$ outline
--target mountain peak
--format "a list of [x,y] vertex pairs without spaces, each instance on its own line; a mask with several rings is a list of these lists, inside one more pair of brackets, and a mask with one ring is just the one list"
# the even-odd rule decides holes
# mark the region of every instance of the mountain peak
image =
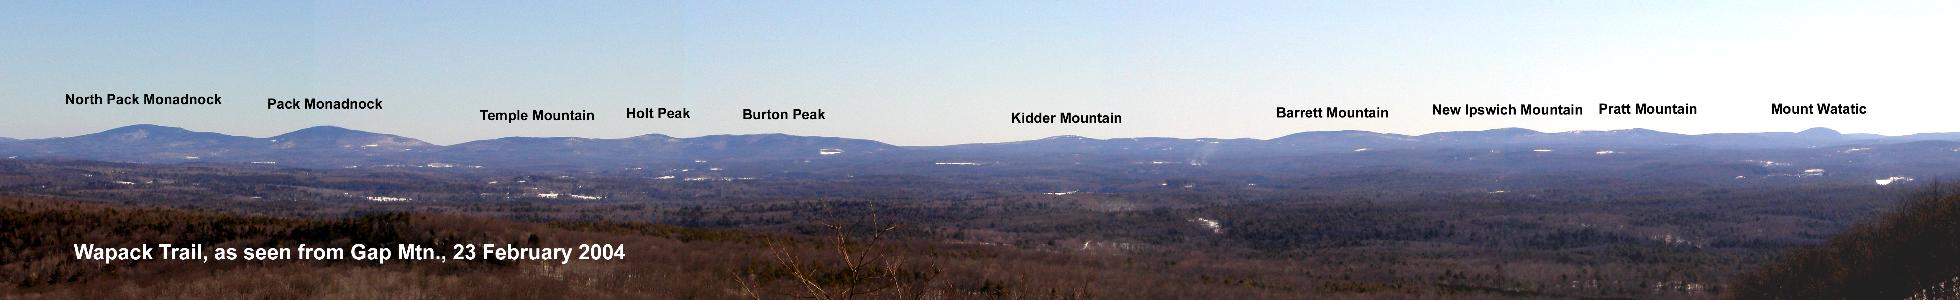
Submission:
[[128,143],[154,146],[159,145],[169,145],[173,147],[197,144],[207,145],[239,142],[252,139],[247,137],[234,136],[217,133],[193,131],[182,128],[150,124],[136,124],[69,138],[50,139],[47,141],[62,142],[101,143]]
[[1462,131],[1440,132],[1431,133],[1422,135],[1424,137],[1436,137],[1453,138],[1476,137],[1482,138],[1519,136],[1543,133],[1538,131],[1528,129],[1513,127],[1501,128],[1474,131]]
[[322,125],[320,126],[316,126],[304,128],[296,131],[297,132],[317,131],[322,132],[335,132],[358,131],[347,128],[329,125]]
[[396,149],[431,146],[428,143],[415,139],[386,134],[375,133],[334,126],[314,126],[271,137],[272,141],[280,143],[274,147],[283,149],[290,148],[324,147],[355,148]]
[[671,140],[676,138],[668,135],[656,133],[648,133],[646,134],[640,135],[627,138],[628,139],[653,140]]
[[135,124],[102,131],[101,133],[121,133],[143,131],[178,132],[187,132],[190,131],[182,128],[150,124]]
[[1508,127],[1504,128],[1499,128],[1480,131],[1487,133],[1494,133],[1517,134],[1532,134],[1543,133],[1538,131],[1524,128],[1514,127]]
[[1299,132],[1275,138],[1275,140],[1298,139],[1314,139],[1337,138],[1391,138],[1398,137],[1398,135],[1359,130],[1340,130],[1336,131],[1309,131]]
[[79,136],[77,138],[107,138],[121,140],[139,140],[154,137],[168,136],[177,137],[188,136],[197,133],[192,131],[181,128],[149,124],[137,124],[106,130],[101,132]]
[[315,126],[297,130],[276,136],[273,138],[286,139],[301,137],[308,137],[341,136],[353,134],[375,134],[373,133],[333,126]]
[[1797,133],[1799,134],[1808,135],[1840,135],[1841,133],[1835,130],[1823,127],[1817,127],[1815,128],[1811,128]]

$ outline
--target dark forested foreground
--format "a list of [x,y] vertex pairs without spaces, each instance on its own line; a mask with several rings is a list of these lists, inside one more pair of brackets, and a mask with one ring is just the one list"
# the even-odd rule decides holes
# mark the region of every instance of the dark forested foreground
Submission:
[[[1380,271],[1352,268],[1329,269],[1267,256],[1228,258],[1212,255],[1145,256],[1072,253],[889,239],[911,229],[872,218],[847,218],[821,222],[814,235],[783,235],[645,224],[589,223],[527,223],[415,213],[389,213],[340,218],[308,219],[257,217],[179,209],[119,207],[52,198],[8,196],[0,199],[0,251],[1,294],[24,298],[298,298],[781,298],[819,295],[864,298],[1309,298],[1325,296],[1488,298],[1572,297],[1528,290],[1478,287],[1451,269],[1431,280],[1380,277]],[[1881,220],[1861,224],[1823,246],[1797,250],[1744,274],[1727,296],[1749,299],[1947,299],[1953,297],[1960,229],[1960,195],[1930,190]],[[628,245],[631,259],[603,262],[398,262],[386,265],[345,261],[214,262],[150,261],[110,263],[73,259],[67,244],[129,245],[156,241],[206,244],[215,247],[289,246],[303,242],[318,247],[344,246],[352,241],[377,244],[507,243],[521,245],[557,245],[600,241]],[[1691,293],[1653,293],[1621,296],[1671,298],[1716,296]],[[1541,264],[1509,275],[1556,270],[1553,264]],[[1351,252],[1342,259],[1398,260]]]
[[[1863,177],[1781,174],[1791,167],[1751,162],[1734,165],[1645,163],[1639,167],[1598,170],[1419,169],[1337,170],[1312,173],[1245,173],[1150,166],[1069,170],[999,170],[985,177],[950,174],[794,174],[748,179],[679,180],[632,172],[401,169],[315,170],[224,164],[150,165],[71,161],[0,161],[0,192],[8,195],[1,216],[5,295],[70,297],[133,296],[359,297],[382,296],[769,298],[863,293],[872,298],[1639,298],[1713,298],[1802,281],[1742,276],[1790,249],[1823,244],[1833,235],[1889,209],[1931,180],[1878,185]],[[226,262],[196,263],[161,261],[103,263],[73,258],[69,244],[199,243],[219,247],[417,243],[422,244],[486,243],[564,247],[584,243],[625,244],[628,256],[622,261],[524,262]],[[1795,267],[1825,273],[1828,263],[1784,263]],[[1742,181],[1727,172],[1757,172]]]
[[1892,212],[1846,230],[1823,245],[1791,251],[1775,261],[1744,274],[1738,282],[1736,297],[1750,299],[1960,299],[1960,192],[1956,186],[1939,186],[1929,188]]
[[[0,293],[11,298],[364,298],[804,298],[821,294],[832,298],[914,299],[1020,298],[1107,299],[1168,298],[1203,299],[1298,298],[1306,295],[1408,293],[1462,296],[1521,295],[1496,291],[1440,289],[1359,279],[1330,279],[1292,274],[1294,267],[1263,266],[1258,261],[1221,261],[1197,257],[1085,255],[982,246],[878,239],[882,234],[905,230],[874,219],[850,219],[825,235],[780,235],[655,225],[570,223],[537,224],[412,213],[392,213],[343,218],[307,219],[257,217],[179,209],[115,207],[67,200],[9,196],[0,200],[0,224],[9,229],[0,238],[0,263]],[[305,243],[324,248],[361,240],[365,243],[504,243],[547,246],[599,241],[628,245],[629,259],[611,262],[399,262],[383,265],[351,261],[200,262],[158,261],[104,263],[74,259],[67,248],[70,243],[129,245],[163,240],[231,247],[286,246]]]
[[[1192,281],[1180,275],[1231,272],[1227,266],[1182,265],[1159,258],[1078,256],[985,247],[866,240],[865,230],[846,230],[857,273],[846,267],[833,239],[822,236],[787,236],[649,225],[549,223],[535,224],[462,217],[399,213],[313,220],[243,216],[176,209],[114,207],[63,200],[8,197],[0,200],[0,225],[5,225],[0,294],[26,298],[284,298],[307,297],[352,298],[777,298],[810,295],[806,282],[831,295],[843,294],[856,281],[858,298],[992,298],[1281,297],[1293,291],[1259,287],[1222,278]],[[163,240],[240,247],[308,244],[323,247],[358,241],[371,244],[460,242],[559,245],[600,241],[627,245],[630,259],[610,262],[399,262],[383,265],[350,261],[203,262],[155,261],[105,263],[73,259],[68,243],[136,244]]]

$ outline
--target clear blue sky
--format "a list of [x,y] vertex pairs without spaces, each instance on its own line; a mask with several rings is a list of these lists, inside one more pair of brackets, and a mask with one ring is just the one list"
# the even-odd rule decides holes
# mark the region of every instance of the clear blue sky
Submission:
[[[1003,141],[1069,134],[1097,137],[1272,137],[1300,131],[1352,129],[1406,133],[1515,127],[1552,131],[1643,127],[1678,132],[1793,131],[1815,126],[1884,134],[1960,130],[1952,121],[1960,96],[1960,2],[1630,1],[1351,1],[1329,2],[817,1],[579,2],[572,4],[487,1],[258,1],[126,2],[11,1],[0,5],[0,95],[7,112],[0,136],[32,138],[83,134],[139,122],[250,136],[268,136],[319,124],[400,134],[442,144],[502,136],[574,136],[612,138],[654,133],[684,136],[767,132],[869,138],[907,146]],[[1690,117],[1466,118],[1428,116],[1429,104],[1581,104],[1636,102],[1698,104],[1703,115]],[[215,107],[79,107],[60,104],[67,93],[223,94],[227,105]],[[1870,104],[1877,114],[1863,117],[1771,117],[1762,113],[1769,102],[1837,101]],[[273,111],[262,106],[264,97],[383,98],[384,111]],[[1385,120],[1275,119],[1274,106],[1310,106],[1387,107],[1395,117]],[[1115,112],[1126,116],[1123,125],[1015,125],[1006,116],[1016,112]],[[477,121],[477,110],[589,110],[602,121],[506,123]],[[737,120],[739,109],[823,108],[832,120],[803,122]],[[621,119],[626,107],[686,107],[696,119],[686,121]]]

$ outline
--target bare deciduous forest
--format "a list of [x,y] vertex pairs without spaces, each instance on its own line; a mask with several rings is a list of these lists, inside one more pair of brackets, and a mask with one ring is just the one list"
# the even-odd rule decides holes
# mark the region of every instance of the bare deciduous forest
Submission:
[[[1087,299],[1186,298],[1282,299],[1336,297],[1389,298],[1782,298],[1805,295],[1900,296],[1899,289],[1923,290],[1949,278],[1937,248],[1892,242],[1942,242],[1938,212],[1952,202],[1933,184],[1878,186],[1852,181],[1815,180],[1742,185],[1617,176],[1516,176],[1501,183],[1506,191],[1465,190],[1445,182],[1400,188],[1410,177],[1475,178],[1461,173],[1392,170],[1267,178],[1264,185],[1222,182],[1216,177],[1164,182],[1160,188],[1140,187],[1069,193],[1001,193],[1015,187],[1094,177],[1041,178],[884,176],[830,179],[676,182],[600,173],[546,173],[305,170],[214,165],[161,166],[82,162],[13,162],[0,165],[4,204],[5,294],[26,297],[361,297],[798,298],[1054,298]],[[531,261],[393,262],[383,265],[354,261],[198,262],[156,261],[104,263],[73,258],[69,244],[129,245],[164,242],[233,247],[415,243],[443,249],[458,242],[568,247],[580,243],[624,244],[629,258],[621,261],[574,261],[564,265]],[[536,196],[545,192],[606,197],[601,200],[552,199]],[[1913,273],[1870,266],[1923,265]],[[1882,215],[1922,221],[1862,221]],[[375,194],[416,200],[373,201]]]
[[[1212,161],[1229,167],[1132,163],[1120,157],[1018,157],[1029,164],[945,167],[932,163],[795,166],[770,176],[770,160],[720,165],[696,162],[626,169],[422,169],[418,167],[307,169],[225,163],[170,165],[17,159],[0,160],[0,194],[7,194],[6,293],[21,296],[131,296],[155,290],[174,296],[272,298],[307,296],[562,296],[566,298],[1535,298],[1779,298],[1776,291],[1824,272],[1843,282],[1796,285],[1835,289],[1857,299],[1874,290],[1925,290],[1952,276],[1929,275],[1889,280],[1896,271],[1869,268],[1846,274],[1845,246],[1862,253],[1881,247],[1833,239],[1833,234],[1874,235],[1872,217],[1933,209],[1900,201],[1923,196],[1935,180],[1874,184],[1898,156],[1947,152],[1945,143],[1915,143],[1881,151],[1712,151],[1674,148],[1668,155],[1608,155],[1432,149],[1261,161]],[[566,266],[536,261],[402,262],[377,265],[355,261],[264,261],[103,263],[73,258],[72,244],[200,243],[214,248],[414,244],[446,250],[460,242],[571,247],[584,242],[626,246],[624,261],[573,261]],[[1945,163],[1901,166],[1934,176]],[[1951,267],[1929,260],[1929,272]]]

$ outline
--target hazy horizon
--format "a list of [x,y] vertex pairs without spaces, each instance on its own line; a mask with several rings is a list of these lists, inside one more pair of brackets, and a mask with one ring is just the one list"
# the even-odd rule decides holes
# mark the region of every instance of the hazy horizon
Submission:
[[[331,125],[318,125],[301,127],[268,135],[250,135],[161,124],[142,123],[107,127],[100,130],[75,135],[43,137],[0,137],[25,140],[74,137],[128,127],[145,125],[178,128],[195,132],[206,132],[253,138],[269,138],[306,129],[317,127],[337,127],[350,130],[393,135],[420,140],[441,146],[451,146],[462,143],[503,138],[569,138],[616,139],[655,134],[679,138],[691,138],[721,135],[789,134],[776,132],[740,133],[714,133],[698,135],[680,135],[657,132],[648,132],[623,136],[607,137],[577,136],[503,136],[463,141],[454,143],[442,143],[416,136],[402,134],[380,129],[365,128]],[[895,146],[910,147],[925,147],[1026,141],[1065,136],[1079,136],[1098,140],[1137,138],[1215,139],[1245,139],[1268,140],[1296,133],[1345,131],[1350,129],[1318,130],[1296,132],[1267,137],[1171,136],[1115,136],[1109,137],[1068,134],[1017,140],[985,141],[971,141],[932,145],[922,145],[904,144],[864,137],[829,135],[797,135],[808,136],[860,139],[884,142]],[[1827,129],[1846,135],[1878,135],[1888,137],[1898,137],[1919,134],[1960,133],[1960,132],[1918,132],[1902,134],[1884,134],[1840,131],[1834,128],[1822,127],[1815,127],[1784,131],[1728,132],[1683,133],[1645,128],[1627,128],[1592,130],[1574,130],[1589,132],[1629,130],[1651,130],[1668,133],[1691,135],[1722,134],[1783,133],[1795,133],[1815,129]],[[1518,127],[1493,128],[1408,133],[1365,131],[1369,132],[1410,136],[1451,132],[1471,132],[1506,129],[1523,129],[1546,133],[1561,133],[1574,131],[1549,131]]]
[[[1052,136],[1270,138],[1305,131],[1359,130],[1403,134],[1516,127],[1548,132],[1642,128],[1678,133],[1783,132],[1817,127],[1887,135],[1960,131],[1948,114],[1960,110],[1960,40],[1942,37],[1960,36],[1960,3],[1945,1],[1829,2],[1718,2],[1676,1],[1546,3],[1525,1],[1052,3],[1010,2],[745,3],[667,2],[560,4],[449,2],[129,3],[0,3],[0,59],[0,94],[12,113],[0,136],[28,139],[82,135],[128,124],[155,124],[245,136],[270,136],[320,124],[407,136],[442,145],[506,136],[629,137],[653,132],[675,136],[770,133],[860,138],[913,146],[1028,140]],[[1699,116],[1456,117],[1429,116],[1428,106],[1509,103],[1596,105],[1596,103],[1698,104]],[[61,104],[63,95],[97,93],[222,94],[225,105],[180,107],[98,107]],[[384,99],[388,107],[378,111],[294,111],[265,109],[267,98]],[[594,111],[598,121],[504,123],[478,120],[477,110]],[[1389,119],[1277,119],[1271,113],[1275,107],[1390,108]],[[1769,116],[1768,102],[1867,104],[1874,114],[1857,116]],[[1009,124],[1009,112],[1121,113],[1125,124]],[[830,121],[739,121],[740,109],[824,108]],[[621,109],[689,108],[692,120],[626,120]]]

